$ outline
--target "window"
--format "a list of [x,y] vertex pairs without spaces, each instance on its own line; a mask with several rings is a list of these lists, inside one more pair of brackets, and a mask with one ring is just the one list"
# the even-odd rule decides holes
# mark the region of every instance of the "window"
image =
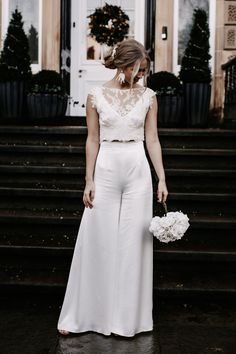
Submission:
[[173,51],[173,71],[177,74],[179,73],[182,58],[186,47],[188,42],[192,21],[193,12],[195,8],[203,8],[208,14],[209,18],[210,40],[210,49],[212,57],[211,62],[211,66],[214,70],[213,62],[214,58],[214,46],[215,24],[215,0],[174,0],[174,24]]
[[42,49],[41,46],[42,18],[42,0],[4,0],[2,7],[2,29],[1,48],[3,45],[4,39],[12,12],[17,8],[21,13],[23,18],[24,26],[24,30],[29,40],[30,54],[32,65],[32,71],[35,72],[39,71],[41,68],[41,53]]

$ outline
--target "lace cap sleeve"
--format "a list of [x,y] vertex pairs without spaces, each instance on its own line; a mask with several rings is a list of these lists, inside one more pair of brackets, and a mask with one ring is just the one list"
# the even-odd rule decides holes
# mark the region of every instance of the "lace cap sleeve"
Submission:
[[98,103],[98,99],[97,101],[98,96],[97,91],[98,93],[98,87],[94,87],[92,88],[91,88],[88,94],[88,96],[90,96],[91,97],[92,107],[97,109]]
[[147,95],[149,106],[149,108],[152,108],[154,97],[156,96],[156,92],[149,88],[147,88]]

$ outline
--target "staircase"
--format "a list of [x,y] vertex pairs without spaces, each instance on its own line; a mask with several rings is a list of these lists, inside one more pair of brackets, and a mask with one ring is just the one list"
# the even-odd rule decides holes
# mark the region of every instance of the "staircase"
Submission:
[[[0,131],[0,282],[2,294],[14,293],[18,294],[39,293],[64,295],[74,245],[83,209],[82,200],[82,193],[84,185],[86,127],[82,126],[38,127],[2,126]],[[224,299],[236,299],[236,244],[235,221],[236,189],[236,134],[236,130],[198,129],[160,129],[160,138],[163,149],[164,161],[169,192],[168,210],[181,210],[189,215],[191,225],[183,239],[172,244],[162,244],[155,240],[154,245],[154,301],[158,298],[186,300],[192,298],[201,301],[207,298]],[[159,205],[155,204],[155,213],[162,212]]]

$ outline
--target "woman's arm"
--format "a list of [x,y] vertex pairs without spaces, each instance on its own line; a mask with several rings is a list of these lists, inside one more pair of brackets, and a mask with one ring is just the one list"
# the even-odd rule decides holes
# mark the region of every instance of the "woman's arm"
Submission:
[[99,148],[99,127],[98,114],[92,103],[92,99],[90,94],[87,99],[86,108],[86,117],[88,133],[86,143],[86,174],[85,179],[86,183],[83,197],[83,201],[86,207],[93,208],[93,201],[95,193],[94,176],[94,172],[95,164]]
[[159,202],[165,202],[167,198],[168,193],[165,180],[165,174],[163,166],[161,145],[160,144],[157,131],[157,101],[154,96],[152,105],[149,110],[146,117],[145,126],[145,138],[147,150],[151,160],[154,168],[159,180],[158,184],[157,197]]

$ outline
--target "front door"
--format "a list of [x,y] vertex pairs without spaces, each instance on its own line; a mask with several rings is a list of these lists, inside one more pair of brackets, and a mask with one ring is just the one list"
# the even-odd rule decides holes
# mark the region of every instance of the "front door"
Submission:
[[110,5],[116,5],[121,6],[122,10],[128,15],[130,20],[129,22],[130,26],[129,37],[137,40],[143,43],[144,39],[145,2],[145,0],[112,0],[108,1],[100,0],[86,0],[80,1],[76,0],[72,0],[71,13],[71,85],[70,89],[71,97],[70,112],[68,113],[72,116],[85,116],[85,110],[86,98],[90,88],[96,85],[101,85],[106,81],[112,78],[115,74],[115,70],[105,68],[102,64],[102,59],[104,51],[104,45],[101,45],[88,35],[88,20],[87,16],[94,12],[96,8],[104,6],[106,2]]

